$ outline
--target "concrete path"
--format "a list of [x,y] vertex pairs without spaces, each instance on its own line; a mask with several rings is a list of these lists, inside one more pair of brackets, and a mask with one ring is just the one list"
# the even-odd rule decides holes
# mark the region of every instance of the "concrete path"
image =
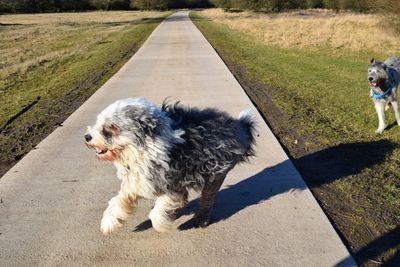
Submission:
[[100,219],[109,199],[118,192],[119,186],[113,166],[96,160],[94,153],[83,145],[83,135],[87,126],[93,123],[98,112],[117,99],[135,96],[145,96],[159,105],[166,96],[171,96],[193,106],[211,106],[220,108],[236,115],[244,109],[254,107],[240,86],[211,46],[188,18],[188,12],[178,12],[159,25],[143,46],[127,64],[57,129],[0,179],[0,265],[67,265],[202,266],[333,266],[339,263],[343,266],[354,266],[353,260],[300,176],[259,114],[254,111],[259,122],[259,133],[256,158],[249,164],[243,164],[231,172],[217,198],[214,211],[214,223],[205,229],[193,229],[189,220],[197,204],[194,200],[180,219],[181,231],[160,234],[154,231],[146,220],[152,201],[141,201],[134,216],[121,228],[110,236],[104,236],[99,232]]

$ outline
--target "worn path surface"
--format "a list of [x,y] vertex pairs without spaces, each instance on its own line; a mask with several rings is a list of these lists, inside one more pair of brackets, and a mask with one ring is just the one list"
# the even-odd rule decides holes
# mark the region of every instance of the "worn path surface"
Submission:
[[[211,46],[188,18],[188,12],[178,12],[159,25],[143,46],[127,64],[57,129],[6,174],[0,180],[0,265],[111,265],[236,266],[333,266],[339,263],[344,266],[353,266],[354,262],[302,179],[240,86]],[[193,229],[190,220],[197,203],[193,200],[179,220],[181,231],[157,234],[146,220],[152,201],[141,201],[133,217],[121,228],[110,236],[103,236],[99,230],[100,219],[109,199],[118,192],[119,186],[113,166],[96,160],[94,153],[86,148],[82,142],[86,126],[93,123],[98,112],[115,100],[134,96],[145,96],[159,105],[167,95],[191,105],[204,107],[209,106],[221,108],[236,116],[244,109],[252,108],[259,122],[259,136],[257,140],[257,157],[250,163],[236,167],[228,176],[217,198],[214,211],[214,223],[205,229]]]

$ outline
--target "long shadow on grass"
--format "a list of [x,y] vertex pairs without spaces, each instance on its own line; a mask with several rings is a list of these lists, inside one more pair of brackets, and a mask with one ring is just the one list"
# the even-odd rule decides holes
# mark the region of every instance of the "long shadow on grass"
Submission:
[[[352,254],[357,260],[360,265],[368,263],[372,260],[377,263],[381,264],[381,266],[394,266],[392,267],[400,266],[400,226],[397,227],[385,234],[384,234],[371,242],[354,253]],[[390,250],[395,250],[397,249],[389,259],[380,260],[379,257],[383,254]],[[344,260],[335,266],[340,266],[348,259],[344,259]]]
[[[399,148],[399,144],[386,140],[381,140],[372,142],[360,142],[343,144],[313,153],[294,160],[295,165],[310,186],[317,187],[323,184],[329,183],[347,176],[357,174],[361,172],[366,168],[382,168],[379,164],[383,163],[386,157],[391,154],[394,149]],[[393,230],[374,240],[359,250],[353,253],[354,258],[357,260],[358,264],[362,265],[373,261],[380,262],[385,266],[400,266],[400,225]],[[396,250],[392,257],[388,259],[380,260],[379,257],[385,254],[391,249]],[[340,263],[336,266],[341,266],[345,265],[345,260]]]
[[399,147],[399,144],[386,140],[378,140],[380,141],[366,142],[359,142],[343,144],[318,151],[294,160],[294,164],[300,172],[306,176],[304,177],[309,185],[316,186],[322,185],[350,175],[354,175],[360,173],[363,169],[375,166],[383,162],[386,156],[390,154],[394,149]]

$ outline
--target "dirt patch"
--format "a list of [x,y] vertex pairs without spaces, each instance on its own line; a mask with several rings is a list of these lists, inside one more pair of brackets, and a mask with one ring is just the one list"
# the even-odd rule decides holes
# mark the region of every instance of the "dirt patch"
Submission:
[[11,118],[0,131],[0,138],[1,142],[0,151],[0,177],[4,174],[31,150],[42,140],[58,127],[61,126],[62,122],[70,115],[96,91],[104,81],[105,77],[115,71],[115,67],[130,58],[137,50],[136,44],[132,44],[120,57],[107,62],[102,69],[79,81],[72,85],[69,91],[62,97],[55,99],[48,99],[38,98],[28,106],[22,108],[20,112]]
[[291,117],[275,104],[272,95],[273,90],[280,90],[246,77],[244,68],[232,62],[225,62],[256,106],[303,177],[340,236],[359,264],[363,266],[377,266],[383,263],[387,266],[394,266],[400,261],[399,244],[398,227],[384,235],[380,235],[378,229],[385,233],[385,229],[371,228],[365,223],[355,223],[355,221],[363,221],[364,218],[355,218],[354,209],[365,209],[371,221],[378,220],[389,225],[396,225],[398,218],[389,212],[375,207],[380,204],[372,202],[362,206],[356,201],[344,201],[345,197],[341,191],[332,186],[335,181],[358,175],[366,168],[370,168],[383,163],[386,155],[391,153],[398,145],[388,140],[382,140],[370,142],[361,142],[342,144],[334,144],[329,147],[320,144],[315,136],[311,134],[304,134],[299,127],[295,116]]

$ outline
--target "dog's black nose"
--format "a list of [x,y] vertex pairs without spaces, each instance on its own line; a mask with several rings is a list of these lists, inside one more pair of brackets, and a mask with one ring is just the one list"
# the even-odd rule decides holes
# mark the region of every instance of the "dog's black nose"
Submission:
[[368,80],[371,81],[373,80],[373,77],[369,77]]
[[92,136],[89,134],[85,134],[84,137],[87,143],[88,142],[92,139]]

